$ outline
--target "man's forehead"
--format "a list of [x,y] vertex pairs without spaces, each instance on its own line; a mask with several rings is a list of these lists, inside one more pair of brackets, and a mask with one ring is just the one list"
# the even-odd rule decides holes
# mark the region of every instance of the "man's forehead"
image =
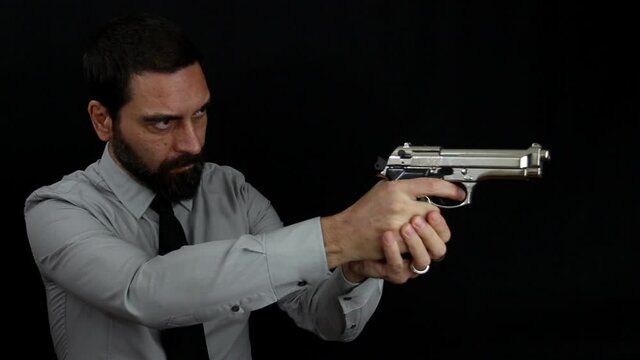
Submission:
[[156,106],[168,110],[175,111],[182,107],[186,107],[188,109],[192,107],[200,107],[209,100],[209,92],[205,78],[198,64],[195,64],[170,73],[155,72],[147,71],[137,74],[132,75],[130,82],[130,86],[131,102],[141,102],[146,104],[146,106]]

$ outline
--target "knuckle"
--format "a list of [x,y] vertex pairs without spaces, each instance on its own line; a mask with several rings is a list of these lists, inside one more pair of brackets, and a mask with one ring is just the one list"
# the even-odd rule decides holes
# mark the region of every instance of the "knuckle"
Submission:
[[397,274],[399,274],[403,272],[404,267],[402,263],[398,263],[400,264],[391,264],[390,267],[391,272],[392,276],[397,276]]
[[425,182],[425,187],[428,191],[433,192],[435,192],[442,189],[444,187],[448,186],[449,182],[442,179],[436,178],[427,178],[428,180],[429,181]]

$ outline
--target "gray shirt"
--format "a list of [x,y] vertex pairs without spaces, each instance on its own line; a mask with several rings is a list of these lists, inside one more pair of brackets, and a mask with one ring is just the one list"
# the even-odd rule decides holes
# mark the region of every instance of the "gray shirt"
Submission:
[[204,168],[202,182],[195,198],[177,203],[173,209],[183,226],[190,245],[158,257],[158,216],[149,206],[155,194],[134,180],[116,164],[105,147],[102,158],[82,171],[77,171],[64,177],[57,183],[37,189],[25,201],[25,218],[30,245],[46,291],[50,328],[55,349],[59,359],[164,359],[157,329],[203,322],[210,356],[214,359],[251,359],[248,320],[251,312],[275,302],[292,317],[295,323],[325,339],[349,341],[359,334],[379,303],[383,287],[380,279],[369,279],[358,285],[347,282],[337,267],[333,272],[328,268],[319,217],[284,227],[269,201],[244,179],[243,175],[230,167],[207,163]]

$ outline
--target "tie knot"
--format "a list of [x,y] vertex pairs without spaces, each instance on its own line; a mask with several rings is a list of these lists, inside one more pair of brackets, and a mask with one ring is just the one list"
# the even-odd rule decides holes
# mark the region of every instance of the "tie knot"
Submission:
[[173,213],[173,210],[172,205],[170,201],[164,197],[160,195],[156,195],[152,202],[151,203],[150,207],[155,211],[160,214],[161,213]]

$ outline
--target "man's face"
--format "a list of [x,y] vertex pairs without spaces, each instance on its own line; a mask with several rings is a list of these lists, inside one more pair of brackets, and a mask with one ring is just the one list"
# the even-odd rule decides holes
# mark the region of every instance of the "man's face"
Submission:
[[143,184],[175,201],[193,197],[199,185],[203,167],[202,150],[204,145],[207,121],[206,107],[210,96],[204,75],[199,64],[196,63],[172,73],[158,73],[146,72],[139,75],[133,75],[130,81],[131,100],[121,108],[118,121],[113,130],[110,149],[116,160],[120,164]]

